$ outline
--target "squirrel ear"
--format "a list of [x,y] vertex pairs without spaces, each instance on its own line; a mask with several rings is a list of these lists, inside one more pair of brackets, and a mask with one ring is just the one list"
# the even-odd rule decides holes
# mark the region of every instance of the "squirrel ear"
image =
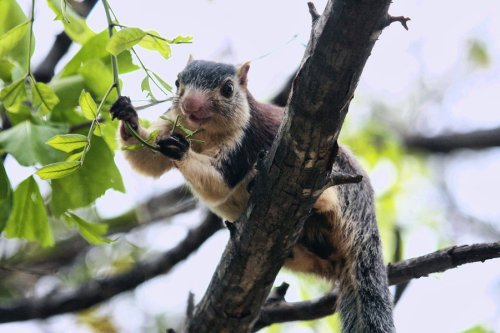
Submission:
[[187,65],[189,65],[193,60],[194,62],[194,58],[192,54],[190,54],[188,60]]
[[248,80],[247,81],[247,76],[250,66],[250,62],[248,61],[242,64],[243,65],[238,66],[237,71],[237,77],[238,75],[240,85],[246,85]]

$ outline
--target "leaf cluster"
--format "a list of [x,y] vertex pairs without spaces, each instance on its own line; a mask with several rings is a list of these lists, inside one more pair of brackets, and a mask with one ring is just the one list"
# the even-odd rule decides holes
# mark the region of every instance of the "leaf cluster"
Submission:
[[[35,172],[14,188],[4,164],[0,165],[0,229],[6,237],[21,238],[38,242],[43,246],[51,246],[54,242],[53,222],[62,221],[78,230],[85,239],[94,244],[106,243],[107,226],[98,223],[86,221],[76,214],[76,210],[91,205],[109,190],[125,191],[120,173],[114,161],[116,122],[111,121],[108,110],[119,94],[121,83],[117,75],[142,69],[146,75],[140,87],[155,102],[151,84],[157,85],[166,96],[171,96],[172,87],[157,74],[146,67],[133,47],[137,46],[157,52],[166,59],[170,58],[172,51],[171,45],[190,42],[192,37],[163,38],[158,32],[128,27],[118,24],[116,20],[110,25],[114,32],[111,37],[107,28],[97,33],[90,29],[85,20],[63,0],[47,0],[48,7],[54,12],[56,24],[61,24],[68,36],[79,45],[78,51],[62,67],[49,83],[37,82],[31,71],[31,56],[36,46],[33,28],[34,10],[27,16],[16,0],[5,0],[0,2],[0,112],[10,125],[0,132],[0,155],[13,157],[20,165],[32,168]],[[50,189],[48,194],[42,194],[39,186],[44,182]]]

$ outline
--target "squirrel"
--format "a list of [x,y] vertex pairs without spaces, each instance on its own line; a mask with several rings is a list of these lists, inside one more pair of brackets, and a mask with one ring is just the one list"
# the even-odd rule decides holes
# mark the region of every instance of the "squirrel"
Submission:
[[[256,173],[255,165],[261,151],[268,151],[276,135],[284,115],[284,108],[256,101],[247,88],[248,63],[238,66],[190,58],[188,64],[179,74],[175,83],[177,90],[170,109],[147,129],[140,126],[137,113],[128,97],[122,96],[114,103],[110,110],[112,117],[121,120],[118,137],[122,145],[133,145],[138,143],[137,139],[128,132],[124,120],[143,138],[148,138],[153,131],[157,132],[156,140],[160,154],[145,147],[135,150],[124,150],[125,157],[138,172],[154,177],[158,177],[173,167],[181,172],[192,191],[213,213],[230,222],[236,222],[245,209],[250,196],[249,188]],[[351,153],[341,145],[333,166],[333,171],[364,175],[361,183],[340,185],[326,189],[315,202],[311,213],[305,222],[298,241],[285,261],[284,266],[295,271],[311,273],[338,283],[339,295],[338,307],[343,333],[384,333],[395,332],[392,315],[392,304],[375,215],[373,191],[366,175]],[[176,118],[185,127],[193,131],[202,127],[195,140],[188,140],[178,128],[173,129]]]

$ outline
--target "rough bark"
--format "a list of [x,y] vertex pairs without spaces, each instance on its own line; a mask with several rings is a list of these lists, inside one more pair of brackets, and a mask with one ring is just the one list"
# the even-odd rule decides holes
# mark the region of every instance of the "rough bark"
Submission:
[[315,190],[322,187],[334,160],[336,140],[364,65],[383,27],[391,22],[387,12],[390,1],[329,1],[322,16],[318,18],[313,14],[313,31],[300,68],[294,82],[286,116],[274,145],[267,157],[259,166],[259,176],[247,211],[235,225],[231,238],[206,293],[187,324],[186,332],[198,333],[225,332],[250,332],[260,312],[261,307],[269,292],[275,277],[299,234],[304,220],[308,213],[315,198],[313,194]]

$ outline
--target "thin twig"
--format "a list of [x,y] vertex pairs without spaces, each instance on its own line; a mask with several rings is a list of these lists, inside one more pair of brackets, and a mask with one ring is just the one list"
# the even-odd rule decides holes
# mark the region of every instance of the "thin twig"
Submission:
[[411,20],[410,18],[402,16],[398,16],[396,17],[388,15],[386,22],[385,21],[385,26],[387,26],[393,23],[394,22],[400,22],[403,27],[407,30],[409,30],[407,23],[407,22]]
[[320,17],[321,16],[318,12],[313,2],[309,2],[307,3],[309,10],[309,12],[311,16],[312,20],[312,24],[314,25]]

